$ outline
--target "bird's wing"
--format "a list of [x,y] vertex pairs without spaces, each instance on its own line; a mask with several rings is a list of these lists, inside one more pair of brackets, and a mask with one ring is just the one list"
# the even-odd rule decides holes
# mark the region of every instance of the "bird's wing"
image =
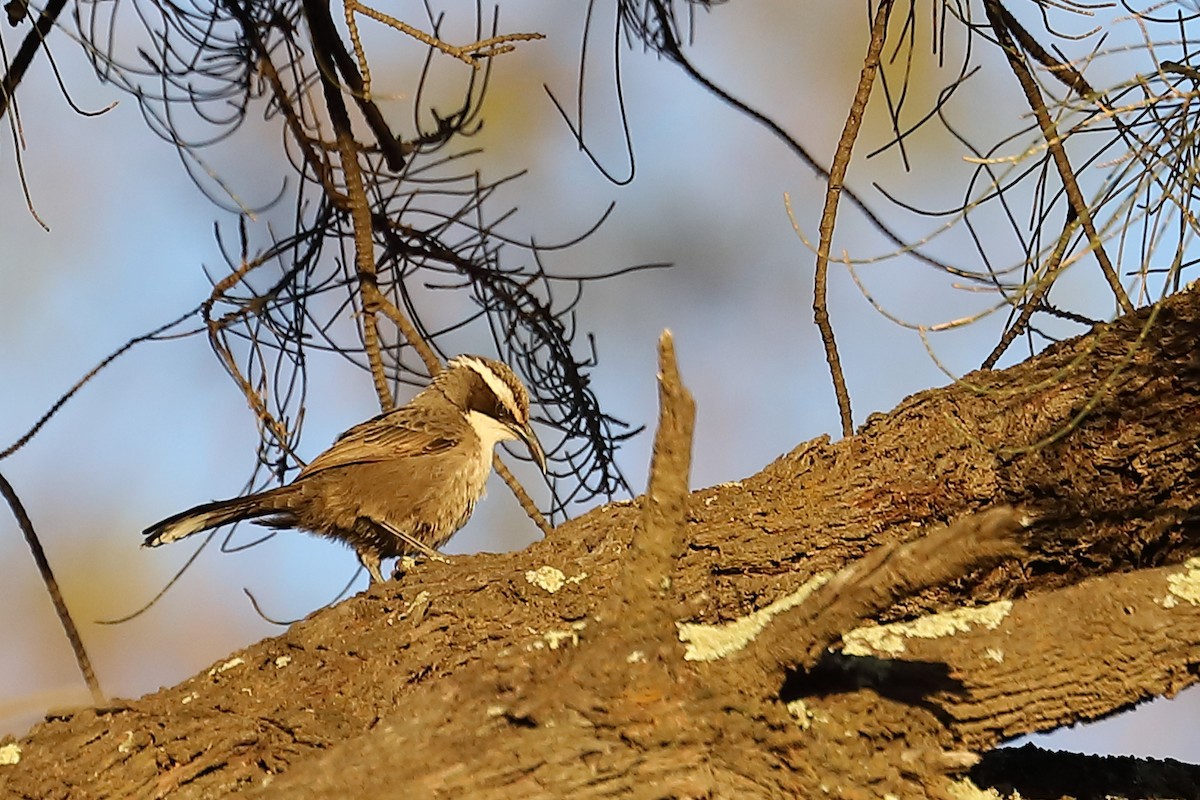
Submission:
[[366,463],[429,455],[445,451],[459,444],[460,438],[454,434],[456,420],[453,413],[420,407],[406,406],[381,415],[353,427],[342,434],[331,447],[319,455],[303,469],[298,477],[306,477],[325,470],[357,463]]

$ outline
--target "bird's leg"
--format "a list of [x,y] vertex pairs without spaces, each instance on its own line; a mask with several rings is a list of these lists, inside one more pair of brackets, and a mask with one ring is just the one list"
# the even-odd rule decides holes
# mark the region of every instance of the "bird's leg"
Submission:
[[380,568],[381,560],[378,554],[364,549],[355,549],[361,564],[368,571],[371,583],[384,583]]
[[389,534],[399,539],[431,560],[448,563],[449,559],[411,535],[382,520],[370,520],[373,524]]

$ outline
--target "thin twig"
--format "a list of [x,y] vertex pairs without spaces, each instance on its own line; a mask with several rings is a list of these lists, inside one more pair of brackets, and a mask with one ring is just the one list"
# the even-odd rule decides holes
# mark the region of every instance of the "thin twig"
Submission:
[[43,548],[26,511],[12,485],[0,473],[0,492],[9,504],[15,518],[23,533],[54,606],[58,617],[73,650],[77,664],[90,691],[94,705],[104,705],[106,701],[81,638],[64,600]]
[[553,533],[554,528],[540,511],[524,488],[504,463],[497,452],[493,457],[493,467],[509,487],[518,501],[521,507],[542,532],[544,536]]
[[386,412],[394,408],[394,401],[383,365],[377,315],[382,297],[378,289],[371,215],[358,158],[358,145],[352,137],[346,117],[347,127],[338,130],[337,137],[350,208],[355,246],[355,264],[362,300],[362,317],[361,322],[365,349],[381,409]]
[[244,227],[242,232],[243,248],[241,264],[215,284],[209,298],[201,305],[201,316],[206,326],[210,345],[229,375],[233,378],[264,429],[270,431],[282,448],[286,447],[289,437],[286,424],[274,416],[269,409],[263,393],[255,389],[239,367],[231,349],[222,337],[235,320],[248,316],[263,307],[265,301],[245,305],[214,320],[211,314],[215,304],[226,296],[227,292],[240,282],[251,272],[267,262],[262,258],[249,259],[246,250]]
[[1047,261],[1044,275],[1024,302],[1017,318],[1003,334],[1000,341],[981,364],[981,369],[991,369],[1011,344],[1025,330],[1034,312],[1042,309],[1042,301],[1052,287],[1061,272],[1066,261],[1066,254],[1071,240],[1079,226],[1079,217],[1071,215],[1061,233],[1055,247]]
[[459,46],[451,45],[442,40],[387,14],[353,0],[346,2],[346,16],[349,24],[354,12],[360,13],[411,37],[443,53],[458,59],[474,68],[478,68],[482,59],[513,51],[515,47],[515,42],[537,40],[545,38],[541,33],[514,33],[495,36],[468,44]]
[[1050,116],[1038,86],[1010,32],[1010,26],[1016,24],[997,0],[985,0],[985,8],[990,24],[1035,117],[1054,162],[1072,211],[1078,218],[1088,236],[1090,246],[1094,252],[1103,274],[1123,313],[1132,313],[1134,308],[1123,288],[1115,269],[1105,249],[1091,215],[1091,211],[1079,187],[1056,124]]
[[66,0],[50,0],[40,14],[33,27],[25,38],[0,82],[0,118],[7,113],[10,103],[14,101],[16,91],[38,51],[44,46],[46,37],[54,26],[59,16],[67,4]]
[[0,452],[0,461],[4,460],[23,447],[36,436],[39,432],[61,409],[69,401],[91,380],[113,362],[135,346],[143,342],[153,340],[160,334],[178,325],[197,312],[193,309],[141,336],[132,338],[101,360],[78,380],[52,404],[50,408],[39,418],[29,430],[10,445]]
[[881,52],[885,41],[892,0],[882,0],[872,25],[870,42],[858,85],[843,131],[839,139],[828,180],[824,206],[819,225],[819,240],[814,281],[813,309],[815,322],[821,334],[838,404],[843,436],[853,435],[853,419],[849,395],[839,357],[834,332],[829,319],[827,300],[827,285],[829,256],[843,184],[873,84],[878,72]]
[[441,362],[432,348],[406,314],[386,297],[381,295],[378,299],[379,310],[395,324],[404,338],[415,350],[424,363],[430,375],[436,375],[442,368]]

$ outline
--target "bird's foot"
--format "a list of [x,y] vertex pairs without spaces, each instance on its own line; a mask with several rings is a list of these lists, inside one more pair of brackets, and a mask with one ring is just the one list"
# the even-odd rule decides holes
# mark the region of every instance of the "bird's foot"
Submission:
[[415,568],[418,563],[422,560],[427,560],[447,564],[453,563],[454,557],[445,555],[433,550],[428,550],[428,552],[422,552],[419,556],[407,555],[400,557],[397,561],[391,578],[399,580],[408,572]]

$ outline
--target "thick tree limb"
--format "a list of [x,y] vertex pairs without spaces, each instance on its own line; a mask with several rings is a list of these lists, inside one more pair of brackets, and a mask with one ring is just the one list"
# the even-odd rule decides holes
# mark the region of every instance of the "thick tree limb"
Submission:
[[[660,415],[649,482],[638,525],[627,551],[617,556],[619,566],[612,589],[589,624],[578,627],[578,647],[562,645],[563,658],[534,661],[522,650],[501,654],[496,665],[500,681],[481,668],[452,686],[453,704],[468,720],[469,733],[438,718],[446,691],[431,686],[439,701],[414,700],[411,711],[393,717],[380,731],[353,744],[374,754],[354,776],[360,796],[539,798],[637,796],[649,787],[666,796],[704,795],[713,787],[705,726],[695,726],[687,704],[672,696],[678,685],[673,670],[683,650],[674,636],[675,595],[669,588],[683,540],[695,404],[680,380],[670,333],[664,332],[659,344]],[[262,795],[319,798],[344,798],[344,777],[337,765],[345,751],[337,750],[284,777]],[[552,595],[563,588],[546,569],[533,581]],[[648,749],[663,758],[645,757]]]
[[[873,657],[885,670],[909,670],[908,693],[837,683],[833,654],[781,686],[727,658],[715,662],[661,661],[634,651],[598,619],[627,568],[641,503],[606,506],[561,527],[558,535],[517,553],[463,557],[452,564],[428,564],[296,624],[281,636],[255,644],[181,684],[114,709],[59,715],[16,743],[20,762],[0,767],[0,796],[220,797],[252,787],[293,797],[313,786],[360,797],[382,772],[412,781],[413,795],[460,797],[486,788],[490,796],[636,796],[644,787],[667,786],[678,795],[948,797],[945,775],[971,766],[970,748],[1024,731],[1117,710],[1140,697],[1176,691],[1198,678],[1183,668],[1192,608],[1151,608],[1146,598],[1167,596],[1161,582],[1200,547],[1200,292],[1164,300],[1147,334],[1148,311],[1139,312],[1009,370],[971,374],[956,386],[919,393],[837,445],[819,439],[802,445],[744,481],[693,493],[686,504],[686,551],[674,565],[672,592],[683,622],[716,624],[749,616],[809,582],[942,523],[1000,504],[1018,506],[1035,518],[1023,558],[1005,560],[903,599],[863,622],[887,623],[1014,598],[1002,665],[979,648],[986,625],[936,640],[909,639],[904,654]],[[1040,681],[1037,664],[1069,666],[1082,680],[1065,683],[1061,704],[1028,695],[1028,713],[996,701],[1003,671]],[[1132,644],[1101,638],[1089,660],[1066,661],[1063,638],[1107,629]],[[1106,660],[1141,642],[1125,679]],[[1158,591],[1123,596],[1119,586],[1153,580]]]
[[883,627],[867,628],[850,635],[847,648],[856,655],[916,664],[944,664],[954,686],[931,692],[926,700],[946,713],[950,730],[966,749],[983,750],[1020,735],[1098,718],[1155,696],[1171,696],[1196,680],[1194,673],[1200,662],[1200,558],[1183,565],[1094,578],[1075,586],[1020,601],[1001,601],[988,607]]

